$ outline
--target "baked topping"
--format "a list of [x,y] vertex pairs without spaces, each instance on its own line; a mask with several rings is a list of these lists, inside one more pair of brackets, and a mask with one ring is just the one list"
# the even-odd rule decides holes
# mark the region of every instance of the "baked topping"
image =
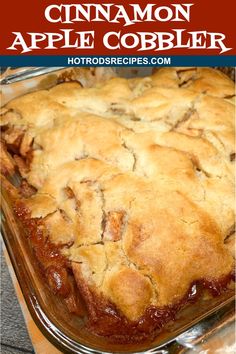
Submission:
[[[33,228],[37,235],[39,231],[45,240],[41,249],[54,246],[58,251],[56,264],[47,259],[48,252],[44,252],[32,242],[38,258],[46,270],[46,276],[53,291],[66,299],[69,308],[75,308],[75,300],[70,298],[72,286],[68,272],[72,272],[80,293],[85,301],[91,326],[95,332],[104,335],[124,335],[122,328],[129,328],[131,337],[139,332],[143,335],[155,330],[171,318],[181,302],[191,291],[193,284],[201,283],[204,288],[229,276],[233,268],[233,259],[230,245],[229,232],[234,222],[234,181],[233,172],[234,148],[234,105],[226,98],[234,92],[233,83],[223,75],[212,69],[185,69],[172,68],[158,70],[152,77],[136,79],[113,78],[90,88],[82,88],[78,83],[65,83],[46,91],[32,93],[10,102],[2,119],[5,145],[14,157],[13,167],[6,163],[5,168],[12,172],[17,165],[24,180],[20,190],[24,198],[16,208],[19,216],[23,207],[28,212],[23,221],[35,221]],[[9,161],[6,150],[3,160]],[[151,321],[156,315],[161,321]],[[96,323],[99,316],[103,325]],[[107,320],[111,327],[105,325]]]

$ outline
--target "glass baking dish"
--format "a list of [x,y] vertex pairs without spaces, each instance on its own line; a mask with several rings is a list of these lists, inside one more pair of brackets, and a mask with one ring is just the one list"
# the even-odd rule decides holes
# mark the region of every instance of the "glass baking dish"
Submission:
[[[178,314],[175,322],[169,323],[153,342],[148,341],[137,344],[121,345],[109,343],[106,339],[93,335],[86,330],[83,320],[74,315],[69,314],[62,300],[58,296],[53,296],[39,271],[38,265],[21,225],[18,224],[13,211],[9,192],[3,187],[1,197],[2,219],[2,234],[27,305],[35,322],[45,336],[62,352],[79,353],[164,353],[183,353],[205,340],[224,328],[231,330],[234,319],[234,289],[230,290],[215,298],[205,296],[193,304],[189,305]],[[3,77],[2,86],[3,103],[28,91],[51,86],[55,84],[60,74],[71,69],[55,68],[22,68],[9,73],[9,69]],[[13,185],[17,185],[19,176],[15,175],[10,181]],[[123,67],[122,75],[132,75],[131,71],[126,74]],[[133,75],[143,74],[142,69],[140,73],[133,70]]]

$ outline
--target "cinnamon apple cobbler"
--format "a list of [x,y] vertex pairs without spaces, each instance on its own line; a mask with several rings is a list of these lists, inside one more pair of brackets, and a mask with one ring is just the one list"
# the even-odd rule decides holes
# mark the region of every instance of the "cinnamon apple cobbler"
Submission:
[[[138,341],[156,334],[183,306],[192,301],[204,291],[217,295],[226,290],[233,276],[234,176],[234,83],[219,71],[208,68],[162,68],[149,77],[132,79],[112,78],[86,88],[77,82],[62,83],[48,90],[40,90],[12,100],[2,110],[1,122],[2,130],[2,171],[4,175],[3,184],[12,196],[15,212],[24,228],[41,269],[53,293],[63,298],[70,312],[82,315],[80,297],[84,303],[88,328],[97,335],[108,336],[115,341]],[[11,187],[6,178],[16,173],[20,173],[21,181],[18,187]]]

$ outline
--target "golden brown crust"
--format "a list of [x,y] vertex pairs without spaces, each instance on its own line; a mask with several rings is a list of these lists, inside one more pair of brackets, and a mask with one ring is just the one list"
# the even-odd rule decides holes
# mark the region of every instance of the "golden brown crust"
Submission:
[[233,175],[234,133],[234,105],[227,99],[234,94],[233,83],[222,74],[210,68],[171,68],[158,70],[152,77],[128,80],[119,78],[114,78],[91,88],[83,88],[75,83],[62,84],[48,91],[40,91],[9,102],[1,123],[9,133],[5,137],[5,144],[17,144],[19,152],[15,159],[22,175],[37,192],[27,196],[23,201],[32,218],[41,219],[51,243],[61,247],[61,253],[71,263],[75,278],[89,310],[90,317],[95,312],[94,299],[101,299],[101,304],[113,304],[124,320],[134,324],[152,308],[162,308],[174,306],[185,296],[192,284],[198,281],[216,281],[228,275],[232,271],[233,261],[229,239],[224,243],[234,222],[234,179]]

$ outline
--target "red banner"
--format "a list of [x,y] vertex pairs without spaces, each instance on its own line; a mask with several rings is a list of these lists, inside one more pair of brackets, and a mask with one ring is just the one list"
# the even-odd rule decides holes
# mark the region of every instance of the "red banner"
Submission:
[[236,55],[236,49],[234,27],[235,29],[235,0],[229,0],[224,2],[200,0],[186,1],[159,1],[149,3],[142,1],[127,2],[123,1],[113,2],[104,0],[103,2],[97,0],[84,2],[63,0],[59,1],[30,1],[22,0],[17,2],[3,1],[1,5],[2,20],[1,27],[2,32],[0,45],[2,55],[14,55],[18,54],[29,55],[219,55]]

